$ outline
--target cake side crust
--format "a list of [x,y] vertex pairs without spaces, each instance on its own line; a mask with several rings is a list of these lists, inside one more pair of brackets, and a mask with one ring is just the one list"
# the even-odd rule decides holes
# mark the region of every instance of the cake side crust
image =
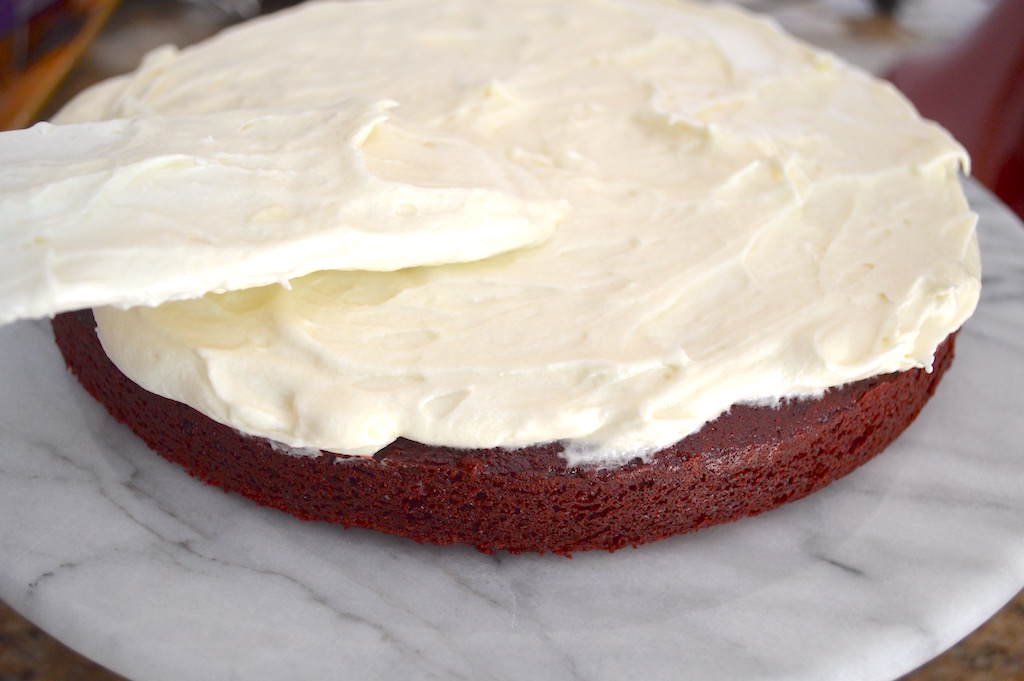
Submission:
[[617,468],[567,467],[558,443],[517,449],[461,450],[398,440],[371,458],[342,456],[325,452],[316,457],[290,454],[281,445],[239,433],[177,402],[149,393],[125,377],[108,359],[97,338],[91,310],[58,315],[53,321],[54,336],[67,364],[88,392],[155,451],[202,481],[304,519],[367,528],[435,544],[465,543],[484,551],[571,553],[591,549],[615,550],[754,515],[810,494],[862,465],[892,442],[916,417],[953,359],[954,335],[937,348],[932,372],[919,369],[867,379],[829,391],[820,399],[785,400],[779,407],[736,406],[695,434],[655,454],[649,462],[636,461]]

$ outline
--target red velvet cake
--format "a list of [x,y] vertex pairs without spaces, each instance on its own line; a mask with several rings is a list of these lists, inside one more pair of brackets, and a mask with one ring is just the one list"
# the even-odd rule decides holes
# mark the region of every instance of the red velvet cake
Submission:
[[570,553],[590,549],[620,549],[760,513],[816,491],[877,455],[912,422],[934,390],[953,357],[953,336],[940,345],[932,373],[914,370],[872,378],[831,390],[820,399],[787,400],[777,407],[738,406],[674,446],[658,452],[648,463],[636,462],[613,468],[567,467],[556,445],[504,450],[458,450],[398,440],[371,458],[341,456],[323,451],[319,456],[293,455],[269,441],[244,435],[213,421],[185,405],[148,393],[130,381],[110,363],[97,339],[91,312],[60,314],[53,322],[56,339],[68,365],[88,391],[155,451],[203,481],[302,518],[373,529],[435,544],[464,543],[485,551]]
[[953,338],[978,303],[981,273],[975,221],[959,181],[970,160],[949,133],[922,118],[893,87],[785,34],[773,22],[725,4],[661,0],[322,0],[246,22],[194,47],[155,49],[136,71],[83,91],[49,123],[1,134],[0,216],[0,322],[50,316],[63,357],[86,389],[153,449],[205,482],[303,518],[377,530],[437,544],[462,543],[487,551],[570,553],[635,545],[760,513],[825,486],[880,452],[916,417],[952,359]]

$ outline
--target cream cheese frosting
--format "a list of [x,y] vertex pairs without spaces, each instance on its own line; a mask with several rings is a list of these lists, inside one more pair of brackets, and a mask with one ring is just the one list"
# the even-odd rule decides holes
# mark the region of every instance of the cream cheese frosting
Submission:
[[[393,102],[352,100],[324,103],[321,107],[240,109],[184,115],[148,114],[54,126],[46,123],[0,136],[0,203],[5,215],[0,225],[2,242],[13,245],[0,253],[0,267],[8,275],[0,286],[0,322],[99,305],[136,306],[279,282],[323,269],[390,270],[479,259],[546,240],[565,206],[544,198],[544,188],[503,157],[437,130],[416,127],[389,113]],[[386,137],[386,147],[367,140]],[[374,152],[386,148],[387,157],[375,157]]]
[[[399,437],[452,447],[508,447],[562,440],[569,464],[614,464],[674,443],[737,403],[806,396],[877,374],[930,366],[935,347],[968,318],[977,303],[981,276],[974,220],[958,183],[967,155],[945,131],[921,118],[892,87],[782,34],[774,24],[731,8],[655,0],[388,0],[311,4],[242,26],[192,49],[157,51],[136,72],[89,90],[59,114],[60,126],[108,120],[234,116],[239,111],[335,112],[352,121],[368,103],[401,124],[377,127],[362,140],[368,173],[416,187],[451,186],[450,173],[467,158],[499,177],[482,188],[521,202],[508,209],[554,229],[467,262],[345,271],[325,267],[287,282],[151,306],[96,309],[101,342],[118,367],[144,388],[190,405],[233,428],[299,448],[369,456]],[[449,236],[471,240],[488,218],[468,216]],[[383,215],[401,214],[398,197],[377,197]],[[412,134],[449,143],[410,145]]]

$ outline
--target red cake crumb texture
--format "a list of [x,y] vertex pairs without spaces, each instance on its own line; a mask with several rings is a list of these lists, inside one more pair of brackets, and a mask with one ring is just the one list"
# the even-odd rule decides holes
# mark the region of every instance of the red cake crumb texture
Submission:
[[812,493],[863,464],[890,444],[916,417],[952,360],[954,335],[937,348],[933,371],[915,370],[875,377],[830,390],[820,399],[787,400],[779,407],[736,406],[697,433],[657,453],[647,464],[638,460],[618,468],[567,467],[558,443],[517,449],[462,450],[398,440],[371,458],[342,456],[325,452],[316,457],[291,454],[281,445],[245,435],[214,421],[187,406],[149,393],[125,377],[107,358],[97,338],[92,311],[60,314],[52,321],[56,339],[68,365],[89,393],[158,453],[201,480],[302,518],[376,530],[434,544],[465,543],[489,553],[496,550],[566,554],[589,549],[616,550],[760,513]]

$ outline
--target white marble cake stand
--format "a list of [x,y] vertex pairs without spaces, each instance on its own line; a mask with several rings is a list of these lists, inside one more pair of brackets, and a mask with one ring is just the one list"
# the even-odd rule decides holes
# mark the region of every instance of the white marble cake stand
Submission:
[[462,547],[436,548],[368,532],[304,523],[200,484],[143,447],[87,396],[64,370],[45,323],[23,323],[0,329],[0,598],[73,648],[129,678],[143,680],[371,678],[376,679],[696,679],[877,680],[894,678],[940,652],[985,620],[1024,585],[1024,229],[1004,208],[972,184],[970,197],[980,213],[986,284],[979,312],[960,335],[956,363],[918,421],[887,453],[822,492],[758,518],[613,554],[593,553],[575,557],[484,555]]

